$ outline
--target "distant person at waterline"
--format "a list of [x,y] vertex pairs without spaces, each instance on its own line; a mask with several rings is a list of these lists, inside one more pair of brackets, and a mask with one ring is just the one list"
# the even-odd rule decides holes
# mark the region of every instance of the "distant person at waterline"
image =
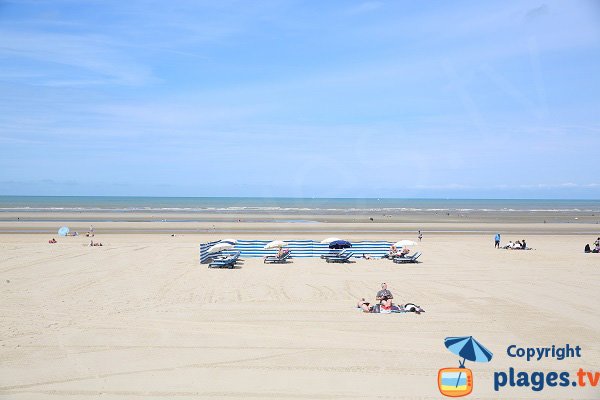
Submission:
[[500,248],[501,235],[498,232],[495,236],[495,248]]
[[418,232],[418,238],[419,242],[421,242],[423,237],[423,235],[420,229]]

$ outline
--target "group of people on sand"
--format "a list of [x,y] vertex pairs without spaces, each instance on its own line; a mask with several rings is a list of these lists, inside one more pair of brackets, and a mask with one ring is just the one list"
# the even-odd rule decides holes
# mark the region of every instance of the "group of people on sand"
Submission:
[[510,241],[506,245],[502,246],[500,245],[501,239],[501,237],[500,233],[496,233],[495,237],[494,238],[494,246],[495,248],[499,248],[515,250],[531,250],[529,249],[531,248],[527,247],[526,241],[525,239],[514,241],[516,242]]
[[600,253],[600,237],[598,237],[594,243],[594,249],[591,249],[590,245],[588,244],[586,244],[584,251],[586,253]]
[[529,249],[527,246],[525,239],[521,239],[523,240],[517,240],[516,242],[508,241],[510,242],[506,245],[502,247],[505,249],[518,250],[525,250]]
[[361,298],[357,304],[357,308],[361,309],[364,313],[381,313],[402,312],[415,312],[416,314],[420,314],[425,311],[420,307],[412,303],[408,303],[404,305],[400,306],[393,304],[394,297],[390,290],[389,291],[387,285],[385,282],[381,284],[381,290],[377,291],[376,298],[377,303],[372,304],[363,298]]
[[410,252],[410,250],[406,247],[401,248],[400,252],[397,247],[393,244],[392,244],[389,249],[387,256],[387,258],[400,257],[406,257]]

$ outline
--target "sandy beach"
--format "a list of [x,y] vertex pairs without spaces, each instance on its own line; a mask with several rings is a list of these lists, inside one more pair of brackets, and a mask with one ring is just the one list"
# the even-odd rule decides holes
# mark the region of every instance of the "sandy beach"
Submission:
[[[133,399],[296,400],[573,399],[600,400],[600,187],[598,147],[600,135],[600,1],[294,1],[30,1],[0,0],[0,85],[3,95],[0,101],[0,400],[129,400]],[[496,248],[495,237],[500,233],[502,246],[526,240],[521,248]]]
[[[473,335],[495,354],[491,363],[467,363],[474,373],[473,398],[598,398],[598,387],[552,387],[538,392],[522,387],[506,387],[493,391],[494,371],[569,371],[573,376],[580,367],[600,372],[600,254],[583,254],[583,246],[594,238],[592,224],[506,224],[443,222],[420,223],[426,234],[418,250],[424,252],[419,265],[397,265],[387,260],[361,260],[345,265],[328,264],[319,259],[296,259],[285,265],[264,265],[260,259],[248,259],[236,270],[215,270],[199,264],[198,243],[225,237],[277,239],[323,238],[321,233],[348,230],[347,239],[415,239],[415,233],[401,233],[417,226],[410,223],[251,223],[222,221],[193,227],[207,231],[171,234],[186,225],[181,223],[142,234],[133,233],[141,222],[95,223],[96,238],[104,247],[89,247],[85,236],[60,238],[55,246],[47,243],[52,234],[0,234],[1,335],[0,356],[0,397],[15,399],[143,398],[402,399],[438,399],[437,370],[458,365],[458,358],[444,348],[444,337]],[[353,307],[360,296],[373,300],[381,282],[387,282],[398,303],[414,302],[427,310],[425,314],[364,314]],[[507,357],[507,346],[562,346],[567,343],[582,347],[582,358],[533,361]],[[533,251],[494,250],[492,235],[477,231],[512,230],[503,240],[526,238]],[[1,222],[2,228],[43,227],[56,227],[56,222]]]

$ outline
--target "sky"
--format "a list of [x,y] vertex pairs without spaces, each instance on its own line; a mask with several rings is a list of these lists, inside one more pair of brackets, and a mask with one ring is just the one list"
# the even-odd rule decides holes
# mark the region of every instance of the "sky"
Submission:
[[299,197],[565,198],[600,199],[600,2],[594,1],[292,1],[227,1],[0,0],[0,195],[266,196]]

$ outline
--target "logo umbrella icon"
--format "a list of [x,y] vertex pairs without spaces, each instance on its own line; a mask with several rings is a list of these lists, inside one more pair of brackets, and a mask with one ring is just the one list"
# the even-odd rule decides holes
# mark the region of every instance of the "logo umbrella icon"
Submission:
[[492,352],[485,347],[471,336],[463,337],[447,337],[444,341],[446,348],[463,359],[460,362],[459,368],[445,368],[439,371],[438,376],[438,385],[441,393],[447,396],[454,397],[464,396],[471,393],[473,385],[472,371],[464,366],[466,360],[477,362],[489,362],[493,356]]

